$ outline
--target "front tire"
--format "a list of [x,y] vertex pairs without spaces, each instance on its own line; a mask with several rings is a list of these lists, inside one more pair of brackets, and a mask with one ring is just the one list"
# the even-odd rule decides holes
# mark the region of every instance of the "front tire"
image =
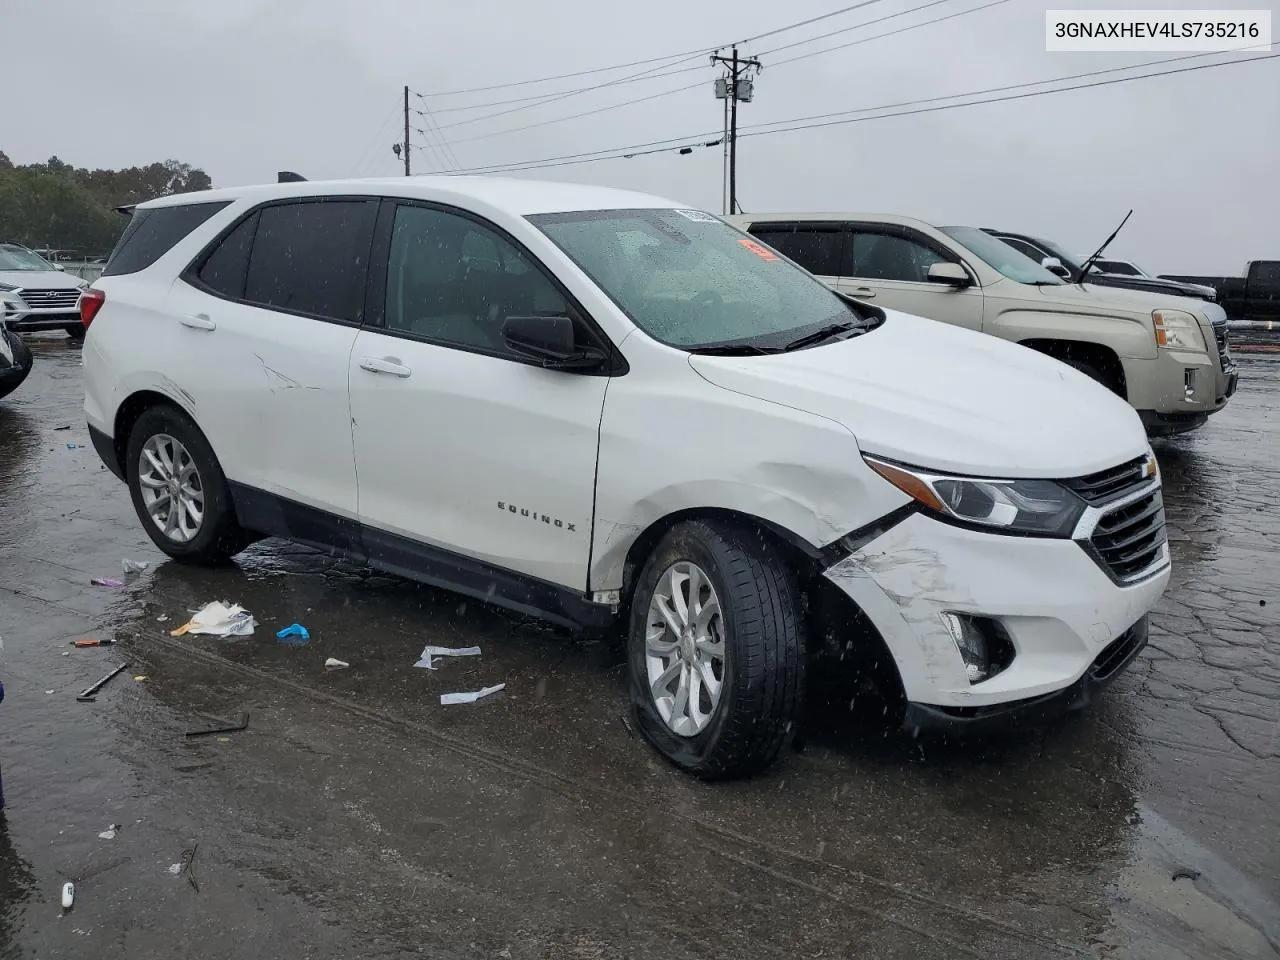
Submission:
[[632,599],[628,643],[632,698],[639,728],[666,760],[708,781],[747,776],[769,767],[792,738],[804,697],[805,644],[795,587],[776,551],[759,534],[716,523],[693,521],[676,525],[658,544],[640,573]]
[[179,562],[197,565],[212,565],[224,562],[247,545],[247,538],[237,522],[226,479],[208,441],[190,418],[174,407],[160,406],[148,409],[137,420],[130,435],[126,455],[126,474],[134,506],[150,538],[160,550]]

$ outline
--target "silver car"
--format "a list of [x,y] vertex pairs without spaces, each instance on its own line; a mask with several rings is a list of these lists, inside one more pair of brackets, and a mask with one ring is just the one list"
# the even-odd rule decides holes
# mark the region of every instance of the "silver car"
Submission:
[[78,311],[79,296],[88,283],[79,278],[67,275],[59,265],[49,262],[21,244],[5,242],[0,245],[0,314],[12,331],[64,330],[75,339],[85,335]]

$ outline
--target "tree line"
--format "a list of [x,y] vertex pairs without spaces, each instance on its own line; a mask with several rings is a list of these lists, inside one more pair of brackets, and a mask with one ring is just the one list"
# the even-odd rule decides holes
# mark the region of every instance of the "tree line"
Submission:
[[212,183],[205,171],[174,159],[119,170],[76,168],[54,156],[44,163],[16,165],[0,150],[0,241],[12,241],[34,248],[69,250],[87,258],[104,257],[111,250],[128,220],[115,208],[169,194],[211,189]]

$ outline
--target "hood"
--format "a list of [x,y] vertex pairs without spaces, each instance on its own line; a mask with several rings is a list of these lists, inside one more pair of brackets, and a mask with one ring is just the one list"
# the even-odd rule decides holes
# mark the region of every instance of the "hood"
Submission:
[[1195,300],[1216,299],[1216,292],[1212,287],[1155,278],[1108,274],[1106,283],[1096,283],[1092,276],[1086,281],[1086,285],[1096,285],[1111,289],[1131,289],[1136,291],[1187,297]]
[[[1095,285],[1086,283],[1083,287],[1076,284],[1030,287],[1045,299],[1089,313],[1112,315],[1128,315],[1150,320],[1151,312],[1157,309],[1175,309],[1189,312],[1209,322],[1220,307],[1204,300],[1167,293]],[[1008,295],[1007,290],[1001,289],[1000,294]]]
[[78,288],[82,285],[79,278],[60,271],[50,270],[0,270],[0,283],[27,289],[57,289]]
[[791,353],[756,357],[690,356],[691,367],[709,382],[728,390],[798,409],[839,422],[852,432],[861,451],[936,470],[990,477],[1059,479],[1080,476],[1119,464],[1145,453],[1149,446],[1138,414],[1122,399],[1071,367],[1024,347],[944,323],[886,310],[887,321],[875,330],[854,338]]

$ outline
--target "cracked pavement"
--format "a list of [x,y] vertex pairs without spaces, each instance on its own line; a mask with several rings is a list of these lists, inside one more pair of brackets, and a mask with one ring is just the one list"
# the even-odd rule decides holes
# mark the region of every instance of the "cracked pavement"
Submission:
[[[764,778],[707,786],[672,771],[626,729],[621,658],[605,644],[575,643],[558,631],[276,540],[257,544],[228,569],[195,571],[165,561],[144,536],[124,487],[101,467],[83,424],[78,349],[53,337],[32,339],[38,361],[26,385],[0,405],[0,680],[0,759],[7,806],[0,818],[0,957],[496,957],[535,958],[691,957],[1266,958],[1280,956],[1280,557],[1280,354],[1242,356],[1240,393],[1197,434],[1159,443],[1175,570],[1145,651],[1087,712],[1054,728],[983,743],[915,745],[815,706],[806,747]],[[192,609],[217,598],[244,604],[262,624],[252,638],[169,637]],[[425,644],[483,647],[482,657],[443,661],[435,672],[411,668]],[[438,694],[503,682],[507,690],[472,706],[440,707]],[[120,591],[89,586],[90,577],[120,577],[123,557],[153,564]],[[185,730],[249,712],[246,731],[188,739]],[[120,661],[130,665],[89,705],[74,696]],[[309,645],[278,644],[274,631],[296,621],[310,628]],[[76,906],[64,915],[57,901],[66,879],[77,882]],[[77,637],[116,639],[114,647],[71,648]],[[325,671],[329,656],[351,662],[350,670]]]

